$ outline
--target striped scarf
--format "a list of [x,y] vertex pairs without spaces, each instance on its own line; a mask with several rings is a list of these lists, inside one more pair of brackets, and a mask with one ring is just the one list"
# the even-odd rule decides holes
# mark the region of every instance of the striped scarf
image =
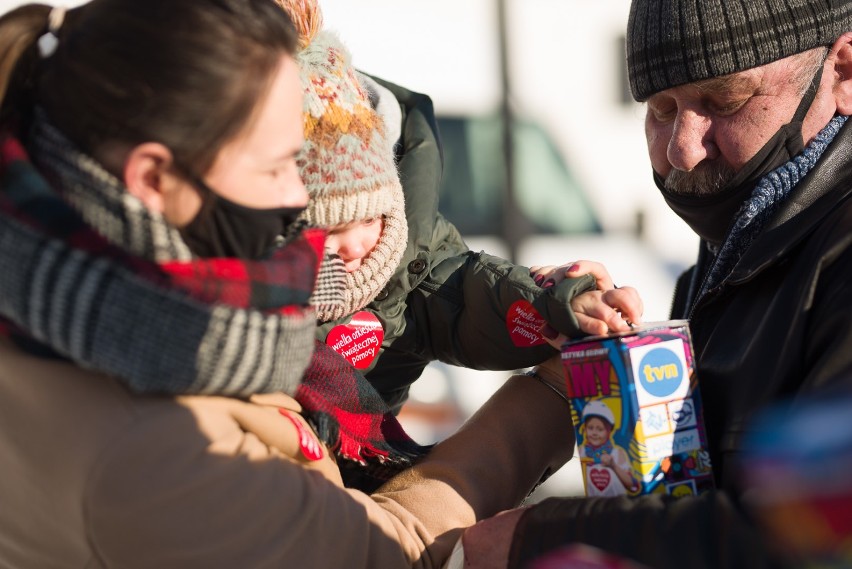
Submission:
[[[323,258],[324,232],[316,229],[297,230],[268,260],[194,259],[177,231],[126,191],[120,182],[43,121],[37,119],[30,145],[36,170],[20,143],[6,136],[0,143],[0,265],[10,268],[0,273],[0,314],[8,320],[8,331],[20,342],[114,376],[136,393],[247,395],[282,390],[300,401],[321,439],[341,456],[386,476],[407,465],[426,450],[409,439],[374,389],[351,365],[315,338],[315,306],[342,300],[343,267],[339,259]],[[311,295],[318,275],[323,293]],[[61,198],[53,188],[62,188]]]

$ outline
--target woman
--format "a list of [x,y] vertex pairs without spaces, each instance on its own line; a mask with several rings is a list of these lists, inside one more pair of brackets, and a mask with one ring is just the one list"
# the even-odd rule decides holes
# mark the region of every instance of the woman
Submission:
[[[307,199],[293,165],[301,140],[301,103],[293,53],[295,36],[285,15],[269,0],[96,0],[70,12],[30,4],[0,17],[0,263],[0,312],[9,319],[0,342],[0,503],[0,565],[22,567],[374,567],[441,566],[463,527],[518,503],[541,477],[570,458],[572,439],[567,405],[552,392],[560,379],[558,365],[540,372],[551,385],[515,376],[463,430],[371,496],[344,488],[328,444],[350,457],[383,465],[405,464],[405,439],[381,413],[370,413],[361,388],[334,359],[311,360],[314,312],[308,301],[321,260],[322,236],[291,223]],[[316,301],[335,302],[340,265],[323,262]],[[330,401],[331,393],[351,394],[359,414]],[[298,380],[305,367],[325,383]],[[366,422],[358,437],[341,433]]]

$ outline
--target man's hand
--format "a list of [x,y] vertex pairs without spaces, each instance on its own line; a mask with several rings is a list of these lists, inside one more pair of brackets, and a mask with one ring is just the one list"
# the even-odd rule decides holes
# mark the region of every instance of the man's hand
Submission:
[[464,550],[464,569],[505,569],[508,564],[508,558],[515,529],[526,508],[518,508],[502,512],[490,518],[485,519],[466,529],[462,537],[462,542]]
[[575,314],[582,331],[591,334],[604,334],[610,332],[630,331],[631,325],[640,323],[643,310],[643,305],[638,293],[633,287],[623,287],[604,291],[598,290],[588,292],[578,296],[571,301],[571,307]]
[[[541,288],[549,288],[568,278],[575,278],[588,274],[592,275],[596,282],[596,290],[585,293],[572,300],[570,307],[574,312],[581,330],[587,334],[598,335],[610,332],[628,331],[631,324],[640,324],[644,307],[637,291],[631,287],[618,288],[614,286],[612,279],[604,265],[593,261],[582,260],[561,265],[532,266],[529,273]],[[542,336],[554,347],[559,349],[567,339],[546,322],[541,330]]]

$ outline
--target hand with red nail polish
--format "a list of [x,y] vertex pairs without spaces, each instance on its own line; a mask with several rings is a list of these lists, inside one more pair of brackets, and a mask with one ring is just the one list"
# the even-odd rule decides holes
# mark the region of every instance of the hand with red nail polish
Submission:
[[590,274],[595,278],[597,290],[606,291],[616,288],[608,271],[604,265],[597,262],[585,260],[581,260],[573,263],[565,269],[564,274],[565,278],[575,278],[586,274]]
[[538,287],[549,288],[558,284],[568,278],[577,278],[589,274],[595,278],[596,288],[603,291],[615,289],[612,278],[603,264],[586,260],[582,260],[559,265],[530,266],[530,275]]
[[553,347],[558,350],[560,350],[563,344],[569,339],[567,335],[561,333],[550,325],[549,323],[545,322],[539,330],[539,332],[544,340]]
[[555,329],[549,324],[545,322],[540,331],[543,337],[548,340],[555,340],[559,336],[559,332]]
[[[604,265],[593,261],[582,260],[559,265],[530,266],[530,274],[537,286],[547,290],[567,279],[591,275],[595,278],[596,290],[579,295],[572,300],[570,308],[574,313],[580,328],[584,333],[596,335],[630,330],[630,324],[640,324],[643,310],[643,305],[637,291],[630,287],[617,288]],[[546,322],[539,331],[544,339],[558,349],[568,338]]]

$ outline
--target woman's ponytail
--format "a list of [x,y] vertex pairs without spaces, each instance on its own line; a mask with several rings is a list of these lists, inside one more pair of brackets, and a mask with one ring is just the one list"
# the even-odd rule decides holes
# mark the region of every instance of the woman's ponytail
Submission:
[[13,10],[0,17],[0,128],[16,127],[15,122],[23,116],[27,116],[31,110],[32,100],[31,93],[35,83],[35,75],[41,58],[38,48],[38,39],[48,31],[48,22],[52,7],[40,4],[28,4]]

